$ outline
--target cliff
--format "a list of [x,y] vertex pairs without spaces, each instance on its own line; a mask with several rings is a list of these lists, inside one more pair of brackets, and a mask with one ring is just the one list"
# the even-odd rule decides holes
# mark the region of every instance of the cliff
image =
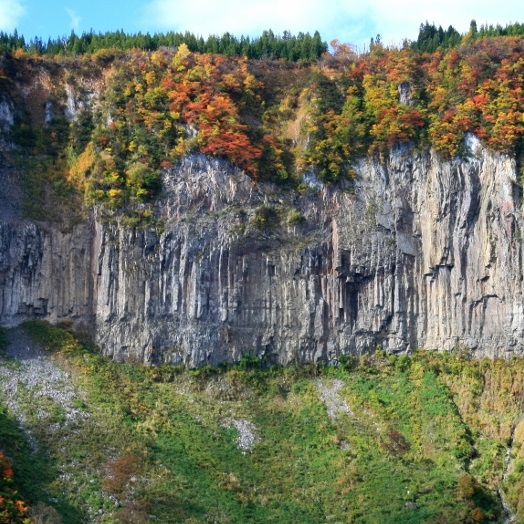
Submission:
[[[238,359],[247,352],[277,362],[333,360],[346,353],[361,354],[379,348],[394,352],[465,347],[475,355],[504,356],[524,353],[521,190],[516,181],[515,163],[510,157],[487,151],[472,134],[466,136],[466,154],[454,161],[442,161],[438,155],[398,146],[382,161],[367,159],[357,163],[355,184],[347,188],[324,185],[311,178],[307,191],[285,191],[270,184],[255,184],[243,172],[222,161],[191,154],[163,173],[163,193],[154,210],[162,219],[162,228],[136,229],[119,222],[101,221],[95,209],[89,219],[64,231],[55,225],[27,222],[15,213],[4,213],[0,229],[0,322],[11,326],[34,316],[55,322],[69,319],[90,329],[103,352],[118,360],[135,359],[149,363],[180,362],[192,366]],[[3,173],[5,193],[10,175]]]

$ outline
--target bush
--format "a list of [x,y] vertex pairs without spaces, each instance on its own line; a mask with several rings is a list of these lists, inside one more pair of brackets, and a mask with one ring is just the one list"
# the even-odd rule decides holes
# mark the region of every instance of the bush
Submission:
[[293,226],[298,226],[303,225],[306,221],[306,219],[302,213],[295,209],[293,209],[289,211],[287,219],[289,224]]
[[257,228],[262,231],[274,231],[280,224],[280,220],[279,213],[272,207],[266,206],[262,206],[256,210],[254,218],[254,223]]

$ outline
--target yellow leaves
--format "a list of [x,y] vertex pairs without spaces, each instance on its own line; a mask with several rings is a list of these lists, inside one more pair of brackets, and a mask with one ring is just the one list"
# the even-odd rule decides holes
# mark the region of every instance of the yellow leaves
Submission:
[[436,149],[448,157],[454,157],[457,153],[464,134],[457,133],[457,130],[454,124],[450,122],[438,121],[433,121],[429,127],[429,136]]
[[183,61],[187,59],[191,54],[191,52],[188,47],[185,43],[182,43],[179,47],[175,57]]
[[251,93],[260,86],[260,83],[256,80],[255,76],[251,74],[247,74],[244,78],[243,85],[244,85],[244,89],[250,93]]
[[157,86],[150,85],[144,95],[143,99],[147,106],[147,110],[153,110],[157,107],[162,105],[165,100],[167,99],[165,91],[161,88]]
[[148,179],[154,175],[151,169],[146,165],[140,162],[133,162],[126,170],[126,184],[137,187],[142,187],[148,184]]
[[186,44],[182,43],[179,47],[177,52],[172,61],[172,65],[177,72],[181,72],[187,69],[188,61],[191,55],[191,52]]
[[175,146],[169,151],[169,157],[174,159],[182,157],[186,154],[193,148],[195,144],[195,140],[188,140],[181,137],[177,142]]
[[108,194],[110,198],[110,199],[115,200],[121,197],[122,195],[122,190],[120,189],[113,188],[108,191]]
[[156,51],[151,54],[151,55],[150,59],[153,64],[160,67],[164,67],[167,65],[164,53],[160,51]]
[[236,76],[230,73],[228,73],[222,76],[222,82],[225,88],[232,90],[240,90],[241,86]]
[[23,58],[27,56],[26,52],[21,48],[17,48],[12,54],[13,58],[18,59],[19,59]]
[[203,73],[202,77],[206,79],[209,79],[213,77],[213,76],[216,72],[216,70],[213,63],[209,62],[204,62],[203,67]]
[[120,176],[118,172],[114,171],[112,172],[108,172],[105,177],[107,183],[112,184],[118,183],[120,180]]
[[199,65],[196,65],[187,71],[187,80],[190,82],[199,82],[204,79],[210,76],[209,75],[208,71],[207,73],[205,68]]
[[396,97],[392,96],[392,92],[388,83],[384,80],[373,75],[367,74],[363,78],[364,98],[367,112],[376,116],[395,105],[397,101]]
[[144,79],[147,85],[150,86],[156,84],[157,80],[155,71],[149,71],[144,74]]
[[97,155],[94,145],[90,142],[82,153],[78,156],[73,164],[70,168],[68,176],[69,180],[73,181],[77,185],[81,186],[83,184],[84,180],[89,174],[95,163]]

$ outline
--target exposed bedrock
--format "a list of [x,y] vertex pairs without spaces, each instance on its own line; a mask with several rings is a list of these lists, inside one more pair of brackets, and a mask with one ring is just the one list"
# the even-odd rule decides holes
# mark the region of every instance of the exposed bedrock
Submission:
[[247,352],[279,362],[331,360],[344,353],[362,354],[378,347],[399,353],[421,347],[432,349],[469,348],[475,355],[504,356],[524,352],[521,189],[517,182],[513,159],[484,150],[474,136],[467,137],[468,157],[445,163],[435,155],[399,147],[383,161],[366,160],[356,166],[357,178],[353,188],[322,187],[299,193],[251,182],[243,173],[223,163],[192,155],[164,174],[164,196],[157,206],[163,229],[137,230],[118,224],[101,223],[94,211],[89,221],[64,233],[51,226],[7,218],[0,226],[0,310],[2,323],[12,325],[34,316],[55,321],[71,319],[91,328],[103,352],[119,360],[134,359],[151,363],[182,362],[192,366],[241,358]]

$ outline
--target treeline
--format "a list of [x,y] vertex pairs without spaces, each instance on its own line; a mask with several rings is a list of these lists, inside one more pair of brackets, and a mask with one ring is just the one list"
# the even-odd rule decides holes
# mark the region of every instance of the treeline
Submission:
[[328,50],[327,42],[323,42],[318,31],[313,34],[300,32],[296,36],[285,30],[281,36],[274,34],[272,30],[264,31],[258,39],[247,36],[236,37],[227,32],[221,36],[211,35],[204,39],[188,32],[183,33],[177,32],[159,33],[151,35],[147,33],[127,34],[123,31],[96,33],[92,30],[79,36],[73,32],[67,37],[49,39],[46,43],[39,37],[26,42],[23,36],[19,36],[16,31],[12,35],[0,31],[0,51],[9,52],[20,50],[41,55],[77,54],[75,55],[91,54],[107,49],[156,51],[163,48],[176,48],[185,43],[191,52],[219,54],[227,56],[243,56],[253,59],[271,58],[288,60],[293,62],[301,60],[315,60]]
[[440,26],[437,28],[434,24],[424,23],[426,24],[421,24],[418,37],[416,41],[412,43],[411,47],[415,50],[430,52],[434,52],[438,49],[444,49],[458,46],[461,42],[462,36],[451,24],[446,31]]
[[482,25],[479,29],[475,20],[471,20],[469,31],[465,35],[461,35],[451,24],[446,31],[440,26],[436,27],[435,24],[424,23],[420,25],[419,32],[417,40],[411,43],[411,49],[427,52],[433,52],[440,50],[457,47],[465,41],[469,41],[486,37],[507,36],[520,36],[524,35],[524,24],[518,23],[510,24],[504,27],[500,25]]
[[[108,49],[156,51],[163,48],[177,48],[183,43],[193,52],[219,54],[227,56],[242,56],[252,59],[282,59],[293,62],[304,60],[316,60],[328,51],[328,45],[321,37],[317,30],[314,34],[299,32],[296,36],[285,30],[282,35],[277,35],[271,30],[264,31],[260,37],[252,38],[248,36],[237,37],[229,33],[221,35],[211,35],[205,38],[189,32],[145,33],[127,34],[122,30],[103,33],[97,33],[92,30],[79,36],[73,32],[69,35],[45,41],[37,36],[28,42],[14,30],[13,35],[0,31],[0,52],[13,52],[19,49],[32,54],[53,56],[67,54],[82,55]],[[472,19],[468,33],[461,34],[451,25],[446,29],[429,22],[420,25],[417,41],[405,41],[414,51],[431,52],[457,47],[463,43],[485,37],[508,36],[524,36],[524,24],[520,23],[509,24],[504,27],[500,25],[483,25],[478,29],[476,21]]]
[[503,27],[498,24],[494,26],[492,25],[482,25],[478,33],[479,36],[519,36],[524,35],[524,23],[515,23]]

